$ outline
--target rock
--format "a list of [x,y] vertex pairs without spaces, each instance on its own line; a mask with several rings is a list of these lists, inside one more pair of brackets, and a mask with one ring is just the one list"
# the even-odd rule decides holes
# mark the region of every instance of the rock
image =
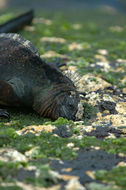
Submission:
[[68,49],[69,51],[78,50],[83,50],[83,49],[82,45],[75,42],[71,43],[73,44],[69,44]]
[[117,112],[115,109],[116,103],[109,101],[101,101],[99,104],[99,109],[101,112],[105,112],[103,111],[108,110],[109,112],[108,113],[112,114],[116,114]]
[[110,29],[110,31],[115,32],[122,32],[123,31],[123,27],[116,25],[118,26],[112,26],[108,29]]
[[115,114],[117,115],[108,115],[103,117],[99,115],[100,116],[96,119],[100,122],[98,123],[102,122],[106,122],[106,121],[111,123],[111,125],[117,127],[122,126],[126,126],[126,117],[122,115],[118,114],[119,115]]
[[94,57],[101,62],[108,63],[108,62],[107,58],[103,55],[96,54]]
[[126,93],[126,88],[123,88],[122,91],[125,95]]
[[35,27],[33,26],[27,26],[23,29],[26,31],[32,32],[35,31]]
[[101,99],[100,94],[95,92],[92,92],[88,94],[84,97],[88,99],[88,104],[91,104],[92,106],[96,106],[99,101],[100,103]]
[[[69,184],[71,186],[68,186],[71,190],[72,188],[75,190],[73,186],[77,184],[78,188],[76,188],[76,189],[84,187],[86,183],[88,183],[92,182],[92,178],[88,175],[87,176],[87,171],[106,170],[110,170],[125,158],[117,156],[116,154],[110,154],[102,150],[97,146],[97,150],[95,150],[95,144],[93,148],[93,146],[90,148],[88,147],[84,149],[79,149],[81,150],[77,151],[78,155],[75,159],[71,160],[64,160],[62,164],[60,160],[52,160],[50,167],[56,170],[61,174],[61,178],[66,181],[70,181],[70,183],[68,182],[67,185]],[[80,186],[80,184],[82,185],[84,186]]]
[[69,181],[65,187],[65,190],[86,190],[84,186],[81,185],[77,177],[74,177],[70,180]]
[[108,51],[105,49],[99,49],[97,52],[100,54],[105,56],[108,55]]
[[39,152],[39,148],[40,147],[36,146],[34,147],[29,150],[25,152],[25,156],[27,156],[29,158],[35,157],[32,155],[35,155],[38,150]]
[[47,19],[40,17],[38,18],[34,18],[33,23],[36,24],[40,24],[43,23],[41,24],[51,25],[53,23],[52,20]]
[[11,148],[1,148],[0,151],[0,161],[7,162],[11,161],[12,162],[27,162],[27,158],[22,154],[16,150]]
[[85,132],[84,135],[90,136],[94,136],[99,139],[109,138],[107,137],[111,138],[109,137],[114,138],[118,138],[124,135],[125,137],[126,135],[125,133],[124,133],[119,129],[112,127],[108,126],[110,127],[104,126],[96,126],[93,130],[89,132]]
[[110,84],[104,80],[99,77],[94,76],[96,75],[89,74],[84,75],[83,78],[82,76],[78,82],[78,86],[77,86],[79,90],[79,91],[83,91],[87,92],[87,94],[90,92],[100,90],[98,89],[102,89],[102,90],[107,87],[111,86],[111,84]]
[[61,186],[59,185],[55,185],[51,187],[47,188],[43,187],[40,187],[28,184],[21,182],[17,181],[13,183],[12,182],[10,183],[5,182],[7,183],[1,183],[1,187],[3,187],[3,189],[8,189],[6,188],[11,189],[13,189],[15,185],[17,185],[17,189],[30,190],[61,190]]
[[116,109],[119,114],[122,114],[126,116],[126,102],[120,102],[116,104]]
[[[121,81],[124,85],[126,81],[126,76],[125,75]],[[126,60],[124,60],[124,61],[126,65]]]
[[50,37],[43,37],[39,40],[42,42],[46,42],[55,43],[59,43],[63,44],[67,42],[66,41],[64,38]]
[[73,135],[69,127],[70,126],[64,125],[60,126],[59,126],[55,128],[52,132],[55,134],[56,134],[61,137],[63,138],[70,137]]
[[77,23],[75,24],[73,24],[72,27],[74,30],[80,30],[82,27],[82,25]]
[[29,126],[17,131],[16,131],[19,135],[23,135],[29,133],[34,133],[36,135],[40,135],[42,131],[48,132],[52,132],[55,128],[55,126],[53,125],[31,125],[33,126]]
[[67,58],[67,55],[63,55],[59,54],[54,51],[48,51],[40,56],[42,57],[40,58],[50,58],[54,57]]

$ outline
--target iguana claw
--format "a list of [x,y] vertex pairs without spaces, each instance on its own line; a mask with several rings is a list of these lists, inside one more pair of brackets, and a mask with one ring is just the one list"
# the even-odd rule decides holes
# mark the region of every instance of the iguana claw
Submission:
[[57,58],[55,62],[50,62],[46,63],[54,67],[59,68],[63,66],[66,66],[66,63],[65,62],[61,62],[61,58]]
[[8,119],[9,120],[10,120],[10,116],[8,112],[2,109],[0,109],[0,117],[3,117]]

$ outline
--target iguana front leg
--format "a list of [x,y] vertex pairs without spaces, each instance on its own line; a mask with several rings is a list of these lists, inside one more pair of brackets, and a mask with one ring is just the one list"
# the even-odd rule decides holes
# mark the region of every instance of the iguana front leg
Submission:
[[[17,96],[14,91],[12,86],[7,82],[5,81],[0,81],[0,105],[8,106],[12,106],[18,104],[18,100]],[[9,121],[10,117],[10,116],[8,112],[2,109],[0,109],[0,117],[3,117],[8,119]]]
[[9,120],[10,120],[10,116],[8,112],[2,109],[0,109],[0,117],[3,117],[8,119]]

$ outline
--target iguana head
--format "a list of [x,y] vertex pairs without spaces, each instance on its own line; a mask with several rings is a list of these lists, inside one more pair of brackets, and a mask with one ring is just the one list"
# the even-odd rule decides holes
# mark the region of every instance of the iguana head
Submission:
[[38,93],[36,90],[36,98],[34,102],[34,108],[42,117],[46,117],[50,118],[54,120],[58,118],[59,117],[67,118],[68,120],[72,120],[81,119],[83,113],[83,109],[80,103],[80,100],[79,93],[78,93],[74,84],[68,77],[64,75],[59,71],[57,71],[57,69],[53,67],[51,67],[46,64],[44,66],[44,70],[47,77],[48,81],[44,82],[45,85],[42,85],[42,86],[41,90],[39,86],[38,91]]
[[[40,96],[37,96],[37,99],[35,100],[34,109],[43,117],[52,118],[50,119],[55,120],[59,118],[60,117],[66,118],[69,120],[77,120],[82,118],[83,112],[83,108],[80,102],[80,100],[79,93],[71,86],[66,85],[68,84],[63,84],[61,85],[56,85],[52,87],[54,88],[49,88],[51,89],[44,92],[46,93],[42,93],[42,95],[45,94],[44,97]],[[38,94],[40,94],[39,92]]]
[[[81,119],[82,115],[83,115],[83,111],[81,112],[80,110],[80,101],[79,94],[75,91],[71,91],[69,92],[64,92],[62,93],[58,96],[57,97],[55,102],[57,106],[57,109],[55,110],[56,120],[59,117],[67,118],[69,120],[76,120]],[[81,115],[79,115],[80,111],[81,113]],[[81,109],[83,109],[82,106]]]

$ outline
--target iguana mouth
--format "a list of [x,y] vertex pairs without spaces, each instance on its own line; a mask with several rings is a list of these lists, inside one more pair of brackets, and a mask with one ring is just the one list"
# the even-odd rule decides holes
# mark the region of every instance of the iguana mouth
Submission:
[[[37,112],[43,117],[48,117],[53,119],[54,120],[58,118],[58,117],[62,117],[66,118],[70,120],[76,120],[76,113],[77,115],[77,119],[80,119],[80,106],[79,102],[80,102],[79,96],[75,89],[71,88],[68,86],[64,84],[63,84],[59,86],[58,85],[50,89],[46,95],[43,98],[40,105],[40,103],[39,103],[35,105],[36,107]],[[79,113],[78,115],[78,111],[79,109]],[[78,105],[79,103],[79,107]],[[81,107],[82,109],[82,106]]]
[[76,120],[81,120],[83,116],[84,112],[84,109],[82,104],[81,101],[78,103],[78,110],[75,116],[76,118]]

